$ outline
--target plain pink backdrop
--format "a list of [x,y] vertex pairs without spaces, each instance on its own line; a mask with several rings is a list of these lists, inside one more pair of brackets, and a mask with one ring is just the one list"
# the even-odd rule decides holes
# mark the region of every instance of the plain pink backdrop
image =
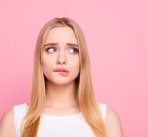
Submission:
[[100,0],[77,0],[73,1],[69,0],[56,0],[52,1],[46,0],[14,0],[16,1],[1,0],[0,3],[0,75],[0,117],[9,108],[16,104],[26,101],[28,98],[31,81],[33,64],[33,55],[37,36],[42,26],[50,19],[54,17],[61,17],[65,16],[74,19],[82,28],[86,37],[88,45],[90,56],[92,73],[95,92],[98,100],[111,106],[117,111],[120,117],[124,131],[125,137],[148,137],[148,110],[146,105],[148,104],[148,27],[148,2],[143,0],[108,0],[104,1]]

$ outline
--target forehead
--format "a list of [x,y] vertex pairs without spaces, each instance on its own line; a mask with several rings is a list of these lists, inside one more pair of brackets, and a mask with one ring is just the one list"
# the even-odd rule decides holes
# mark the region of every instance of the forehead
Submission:
[[51,29],[47,35],[47,37],[45,43],[46,44],[50,42],[52,42],[55,43],[53,42],[60,43],[73,43],[77,44],[77,42],[74,31],[73,30],[73,29],[67,26],[65,28],[65,26],[63,27],[56,27]]

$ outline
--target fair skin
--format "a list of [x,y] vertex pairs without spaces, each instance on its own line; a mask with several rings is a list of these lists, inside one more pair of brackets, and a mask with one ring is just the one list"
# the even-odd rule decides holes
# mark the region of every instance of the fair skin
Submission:
[[[66,113],[70,114],[79,111],[75,99],[74,101],[75,84],[75,80],[79,73],[79,51],[78,53],[79,48],[75,35],[72,29],[68,27],[57,27],[52,29],[51,29],[47,37],[45,44],[46,45],[43,50],[43,58],[42,56],[43,70],[44,74],[47,79],[47,89],[46,87],[47,93],[47,97],[46,108],[44,109],[44,113],[52,114],[60,112],[62,112],[62,114],[66,114]],[[60,75],[60,73],[58,72],[52,72],[54,71],[52,70],[56,68],[65,68],[70,71],[69,72],[67,76]]]
[[[68,27],[60,27],[52,29],[49,34],[45,43],[46,44],[51,43],[52,43],[52,47],[53,47],[53,42],[56,48],[51,48],[46,53],[47,49],[51,46],[50,44],[46,47],[43,50],[43,59],[42,57],[43,65],[43,70],[44,74],[48,80],[47,83],[47,101],[43,113],[46,113],[56,115],[67,115],[79,112],[79,109],[75,100],[74,99],[75,84],[74,79],[78,76],[79,72],[79,60],[78,53],[73,48],[74,45],[69,47],[67,43],[72,43],[76,45],[77,45],[76,39],[74,34],[72,30]],[[107,137],[123,137],[123,133],[120,120],[115,110],[108,106],[106,112],[105,125],[107,133]],[[5,113],[2,118],[0,124],[0,137],[15,137],[15,133],[14,114],[13,107],[6,112]],[[69,71],[68,75],[64,76],[62,75],[58,72],[53,72],[53,69],[58,68],[65,68],[69,70]],[[8,131],[9,128],[9,133]]]

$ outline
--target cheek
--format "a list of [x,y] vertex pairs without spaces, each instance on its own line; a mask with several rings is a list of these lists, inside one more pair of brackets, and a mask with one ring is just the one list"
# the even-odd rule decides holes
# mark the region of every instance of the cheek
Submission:
[[50,67],[51,69],[54,63],[54,60],[53,59],[49,59],[49,57],[47,58],[48,57],[44,57],[42,61],[43,65],[43,69],[45,70],[48,69],[49,71]]
[[51,73],[53,66],[52,68],[53,64],[52,61],[48,59],[44,59],[43,62],[43,72],[46,78],[47,76],[47,78],[50,77]]
[[79,67],[79,58],[74,58],[76,59],[72,61],[73,64],[72,65],[76,68],[78,69]]

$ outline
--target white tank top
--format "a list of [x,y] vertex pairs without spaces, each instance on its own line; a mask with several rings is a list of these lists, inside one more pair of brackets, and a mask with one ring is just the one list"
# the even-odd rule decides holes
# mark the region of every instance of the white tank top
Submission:
[[[93,131],[89,125],[85,120],[81,112],[75,114],[60,116],[57,115],[41,114],[41,118],[40,123],[38,130],[37,137],[95,137],[95,135],[93,132]],[[21,135],[20,131],[23,119],[27,111],[28,107],[27,103],[21,103],[23,104],[14,105],[14,116],[15,126],[16,132],[15,130],[16,136],[17,137],[21,137]],[[99,107],[103,118],[104,121],[105,119],[106,109],[107,105],[102,103],[99,103]]]

